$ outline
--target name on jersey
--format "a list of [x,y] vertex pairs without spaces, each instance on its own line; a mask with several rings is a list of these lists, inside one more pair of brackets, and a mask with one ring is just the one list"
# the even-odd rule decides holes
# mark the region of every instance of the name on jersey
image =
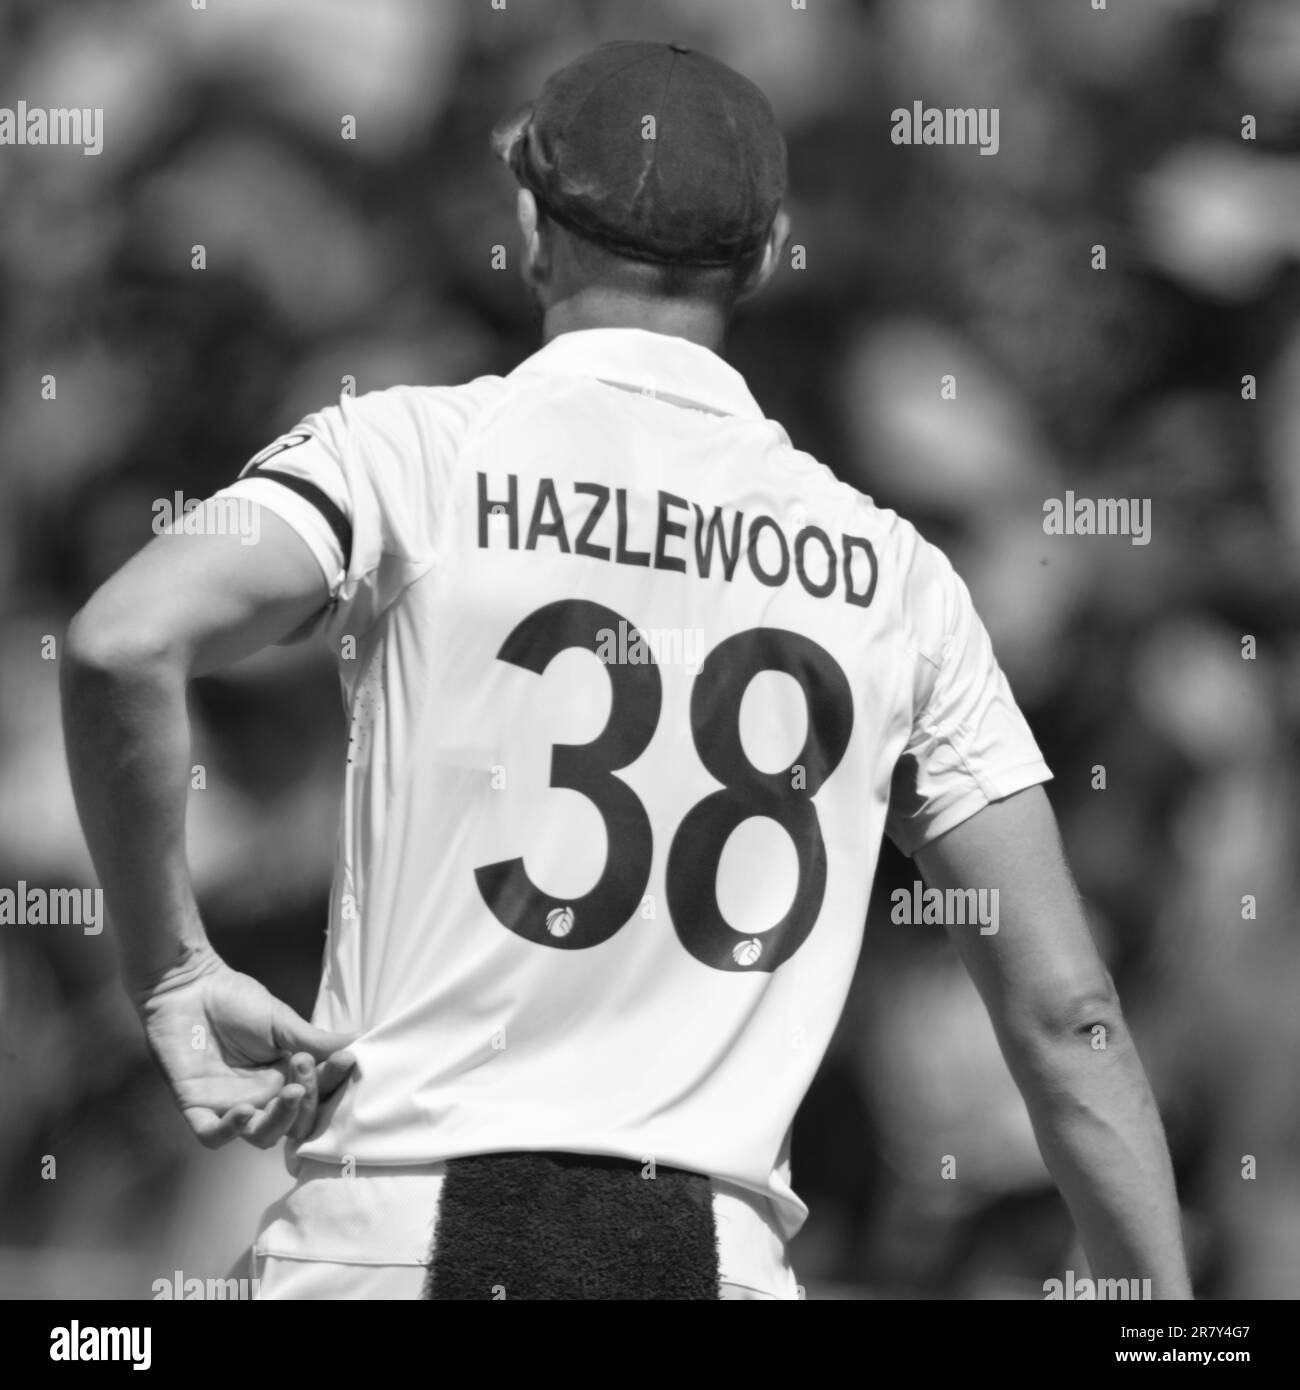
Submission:
[[771,515],[702,505],[662,490],[657,492],[653,527],[644,516],[640,533],[629,517],[628,490],[591,482],[557,483],[547,476],[521,484],[518,475],[508,473],[501,484],[477,472],[477,535],[479,548],[548,552],[733,582],[739,569],[761,584],[776,588],[794,581],[813,598],[840,597],[844,602],[865,608],[873,601],[878,575],[877,557],[868,538],[844,533],[835,538],[812,523],[791,532]]

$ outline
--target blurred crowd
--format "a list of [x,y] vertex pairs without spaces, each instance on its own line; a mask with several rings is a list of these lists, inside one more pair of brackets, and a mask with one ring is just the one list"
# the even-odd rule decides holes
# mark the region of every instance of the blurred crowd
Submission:
[[[58,640],[91,589],[150,537],[153,499],[213,492],[275,436],[346,389],[455,382],[511,368],[537,341],[516,273],[494,267],[494,246],[515,247],[511,182],[488,153],[489,128],[559,65],[606,37],[678,38],[725,58],[768,91],[790,142],[792,239],[804,256],[740,314],[729,355],[796,442],[944,547],[968,583],[1049,762],[1067,850],[1167,1119],[1199,1292],[1218,1296],[1300,1297],[1300,927],[1296,913],[1300,777],[1300,5],[1284,0],[589,0],[227,0],[205,7],[139,0],[95,7],[13,0],[0,13],[0,102],[104,108],[103,151],[0,147],[0,886],[90,884],[58,732]],[[912,864],[886,850],[849,1012],[795,1128],[795,1184],[814,1208],[795,1255],[814,1296],[1042,1297],[1042,1280],[1083,1263],[979,1004],[939,929],[891,925],[888,892],[915,879]],[[262,1202],[287,1181],[274,1156],[199,1151],[154,1076],[117,983],[110,933],[0,925],[0,1295],[146,1296],[159,1275],[224,1273]],[[315,993],[341,778],[343,721],[327,652],[278,648],[193,688],[196,752],[208,785],[191,796],[190,851],[203,909],[220,950],[306,1011]],[[894,146],[889,113],[914,103],[1000,109],[1000,149]],[[1043,503],[1067,495],[1149,499],[1151,540],[1044,534]],[[957,1181],[941,1177],[940,1155],[961,1154]]]

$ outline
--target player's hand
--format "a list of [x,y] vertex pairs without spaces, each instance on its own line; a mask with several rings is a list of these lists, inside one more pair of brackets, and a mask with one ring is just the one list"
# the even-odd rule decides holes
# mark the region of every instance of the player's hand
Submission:
[[149,1048],[190,1128],[205,1147],[216,1148],[239,1136],[258,1147],[270,1148],[286,1136],[305,1139],[316,1125],[319,1108],[348,1079],[356,1060],[343,1050],[353,1037],[315,1028],[252,978],[231,970],[214,952],[158,978],[134,996]]

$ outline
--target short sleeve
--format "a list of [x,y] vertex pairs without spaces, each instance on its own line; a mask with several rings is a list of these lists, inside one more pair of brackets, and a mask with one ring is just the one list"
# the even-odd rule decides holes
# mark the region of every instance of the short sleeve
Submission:
[[438,513],[436,462],[430,458],[430,440],[408,388],[397,388],[354,399],[346,396],[338,404],[313,413],[246,463],[236,482],[217,495],[249,498],[274,513],[300,536],[320,564],[329,588],[330,604],[324,622],[358,633],[367,629],[432,562]]
[[975,609],[967,588],[942,553],[920,538],[903,594],[915,668],[912,730],[894,772],[885,833],[908,856],[995,801],[1050,779],[1052,775],[996,660],[989,636]]

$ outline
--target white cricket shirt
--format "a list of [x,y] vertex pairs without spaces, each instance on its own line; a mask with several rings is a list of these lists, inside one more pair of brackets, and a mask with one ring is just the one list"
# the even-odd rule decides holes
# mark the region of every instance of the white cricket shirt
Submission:
[[348,762],[325,966],[314,1022],[358,1033],[358,1072],[321,1134],[298,1148],[303,1159],[400,1167],[484,1151],[544,1149],[610,1154],[688,1168],[769,1200],[786,1236],[807,1214],[790,1185],[789,1126],[829,1043],[853,975],[882,834],[910,853],[994,801],[1050,777],[963,585],[944,556],[902,519],[835,478],[762,414],[740,375],[709,350],[676,338],[623,329],[565,333],[510,373],[457,387],[385,389],[317,412],[258,456],[228,493],[251,497],[293,526],[321,562],[334,602],[325,619],[350,714]]

